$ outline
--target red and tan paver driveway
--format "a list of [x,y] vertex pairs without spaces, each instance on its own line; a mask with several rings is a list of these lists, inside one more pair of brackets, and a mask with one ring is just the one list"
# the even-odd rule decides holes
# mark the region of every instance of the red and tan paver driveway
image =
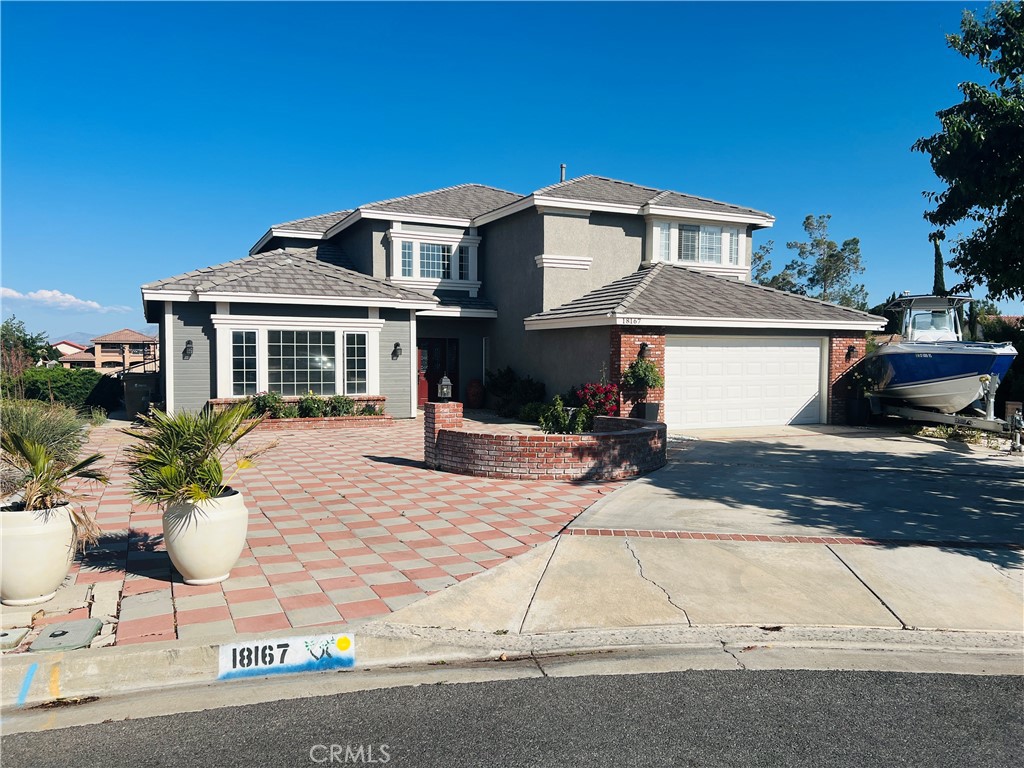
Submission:
[[221,640],[238,634],[342,623],[382,615],[485,570],[554,537],[583,510],[621,485],[492,480],[430,471],[423,466],[422,421],[407,420],[386,428],[302,430],[256,434],[255,439],[280,441],[256,468],[241,473],[233,483],[245,493],[250,512],[247,546],[228,580],[219,585],[197,587],[183,584],[162,547],[160,512],[131,500],[120,455],[128,440],[112,423],[93,430],[88,448],[104,452],[112,480],[86,500],[108,537],[75,565],[70,586],[93,585],[91,608],[74,611],[73,618],[91,613],[116,617],[116,645],[176,639]]

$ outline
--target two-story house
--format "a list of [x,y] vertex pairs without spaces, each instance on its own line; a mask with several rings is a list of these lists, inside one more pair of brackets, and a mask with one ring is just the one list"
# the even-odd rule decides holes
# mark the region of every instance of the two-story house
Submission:
[[472,183],[393,199],[272,226],[243,258],[143,285],[146,319],[158,323],[167,409],[199,409],[213,398],[242,398],[266,389],[284,394],[384,394],[393,417],[412,417],[447,373],[460,400],[469,382],[505,365],[545,383],[551,395],[603,376],[614,382],[639,353],[656,361],[667,375],[661,416],[672,428],[822,422],[843,417],[831,394],[836,379],[863,352],[865,331],[879,329],[885,321],[868,314],[750,284],[752,234],[775,223],[769,214],[749,208],[595,176],[585,176],[522,195]]
[[[100,369],[108,373],[115,373],[128,370],[139,372],[152,372],[156,370],[158,358],[158,339],[127,328],[93,338],[91,347],[87,348],[76,345],[79,349],[71,351],[60,358],[59,362],[66,368],[87,368]],[[64,341],[59,344],[71,345],[71,342]]]

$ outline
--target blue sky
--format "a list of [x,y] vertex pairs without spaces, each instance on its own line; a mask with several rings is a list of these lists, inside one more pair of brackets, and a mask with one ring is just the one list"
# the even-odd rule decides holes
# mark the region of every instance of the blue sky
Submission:
[[[935,112],[960,100],[956,83],[988,74],[948,49],[943,34],[957,31],[964,6],[954,3],[479,4],[201,3],[2,3],[2,276],[4,317],[14,313],[33,331],[98,333],[142,325],[140,284],[241,256],[273,223],[464,182],[478,182],[525,194],[556,181],[562,161],[572,176],[594,173],[768,210],[778,218],[775,228],[757,234],[755,244],[773,239],[777,267],[790,258],[785,241],[803,239],[804,215],[830,213],[833,239],[860,237],[870,300],[877,303],[893,291],[931,289],[932,253],[922,191],[940,189],[925,156],[908,151],[914,141],[939,129]],[[1018,302],[1003,304],[1004,312],[1022,313]]]

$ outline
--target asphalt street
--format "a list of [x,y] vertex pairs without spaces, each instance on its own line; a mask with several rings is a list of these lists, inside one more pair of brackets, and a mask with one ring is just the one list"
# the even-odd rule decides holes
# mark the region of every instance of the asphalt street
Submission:
[[1024,678],[864,672],[754,671],[692,671],[651,675],[545,678],[456,685],[442,684],[283,701],[5,737],[2,743],[4,768],[67,766],[210,768],[329,766],[363,764],[406,766],[785,766],[1018,766],[1024,764]]

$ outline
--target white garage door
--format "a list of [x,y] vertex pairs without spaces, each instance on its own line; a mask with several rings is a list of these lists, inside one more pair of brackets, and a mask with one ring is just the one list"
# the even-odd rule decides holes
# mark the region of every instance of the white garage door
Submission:
[[697,337],[669,336],[666,340],[665,368],[666,372],[665,399],[666,423],[672,429],[821,423],[823,419],[822,396],[822,352],[825,340],[821,338],[721,337]]

